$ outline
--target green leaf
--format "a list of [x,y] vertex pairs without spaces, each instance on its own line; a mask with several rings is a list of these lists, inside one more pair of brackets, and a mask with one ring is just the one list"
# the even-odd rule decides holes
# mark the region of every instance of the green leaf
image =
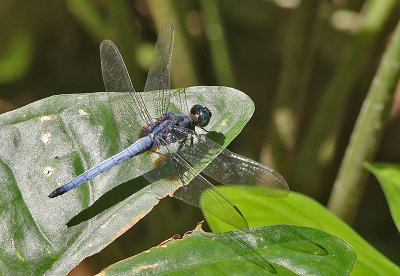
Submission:
[[[59,95],[38,101],[0,116],[0,177],[1,181],[0,200],[1,223],[0,228],[0,275],[40,275],[44,274],[63,275],[67,273],[86,257],[98,252],[145,216],[158,202],[159,195],[155,195],[152,188],[142,175],[153,168],[154,155],[143,154],[119,165],[60,197],[51,199],[47,197],[51,191],[105,159],[120,151],[129,141],[135,141],[141,127],[137,121],[121,121],[115,127],[111,115],[106,92],[85,94]],[[199,103],[208,106],[213,113],[209,129],[224,134],[222,144],[225,146],[239,133],[254,111],[254,105],[247,95],[234,89],[222,87],[194,87],[185,89],[177,89],[176,92],[186,92],[189,105]],[[155,183],[159,192],[164,187],[164,197],[173,190],[162,181]],[[142,94],[146,102],[151,101],[158,93],[148,92]],[[121,93],[121,105],[127,100],[127,94]]]
[[[319,203],[308,197],[294,192],[290,192],[288,198],[269,198],[256,196],[245,192],[228,187],[220,187],[222,192],[233,201],[241,211],[251,227],[273,224],[288,224],[301,225],[315,228],[326,231],[341,238],[346,241],[353,247],[356,252],[358,259],[352,275],[400,275],[400,269],[394,264],[369,244],[361,237],[349,226]],[[214,232],[227,231],[232,229],[232,228],[208,214],[204,213],[207,221]],[[318,241],[311,237],[307,236],[315,241]]]
[[383,190],[389,205],[390,211],[393,219],[396,225],[398,230],[400,230],[400,165],[395,164],[375,163],[365,163],[364,166],[372,173],[373,173],[378,180]]
[[[126,275],[138,273],[142,274],[175,275],[265,275],[267,271],[277,274],[292,275],[349,275],[357,258],[353,249],[344,241],[323,231],[299,226],[272,225],[256,228],[252,228],[247,231],[236,231],[220,233],[206,233],[198,226],[194,231],[186,233],[183,238],[176,236],[151,249],[106,268],[101,275]],[[311,237],[318,239],[320,245],[316,245],[304,237]]]

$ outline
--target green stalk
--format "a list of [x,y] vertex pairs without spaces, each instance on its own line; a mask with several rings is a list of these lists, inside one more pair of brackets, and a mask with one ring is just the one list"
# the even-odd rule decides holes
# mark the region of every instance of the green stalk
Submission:
[[304,84],[308,82],[309,75],[307,73],[310,71],[304,69],[312,56],[312,41],[311,37],[315,34],[315,27],[319,8],[320,0],[311,0],[307,1],[302,1],[301,5],[294,13],[290,27],[284,47],[283,54],[283,61],[274,107],[275,108],[268,132],[268,144],[263,145],[262,153],[260,158],[264,163],[268,163],[275,168],[285,174],[288,169],[288,158],[293,149],[298,121],[299,117],[295,114],[299,107],[302,96]]
[[315,195],[319,193],[318,181],[319,181],[318,173],[321,169],[318,162],[318,156],[323,145],[327,140],[335,127],[341,111],[349,98],[351,91],[361,72],[368,58],[368,54],[376,43],[379,35],[381,33],[385,23],[389,20],[391,12],[397,7],[398,2],[394,0],[380,1],[382,0],[372,0],[367,2],[363,24],[360,32],[356,35],[343,59],[340,66],[325,92],[311,123],[309,131],[307,132],[301,145],[291,180],[292,184],[298,187],[308,194]]
[[372,161],[377,151],[387,123],[393,101],[395,91],[400,79],[400,22],[399,22],[394,33],[390,44],[385,53],[363,105],[352,134],[350,142],[340,168],[328,205],[329,209],[338,216],[348,222],[353,220],[358,210],[365,186],[366,181],[368,174],[367,170],[363,168],[363,162],[368,161]]
[[[128,70],[131,76],[133,82],[137,87],[140,92],[144,86],[145,80],[145,75],[138,65],[136,61],[136,50],[138,46],[138,39],[134,29],[133,18],[126,1],[122,0],[117,0],[115,1],[111,1],[105,2],[108,9],[110,16],[110,20],[109,18],[112,33],[117,35],[115,42],[120,49]],[[139,83],[144,85],[138,86]]]
[[223,85],[228,86],[235,87],[234,74],[233,75],[232,65],[229,57],[229,53],[225,37],[223,25],[219,12],[218,1],[214,0],[203,0],[200,2],[202,7],[204,18],[205,27],[208,40],[210,47],[212,58],[214,68],[219,85]]
[[184,34],[185,27],[179,18],[177,8],[179,1],[165,0],[161,1],[153,0],[149,0],[148,3],[156,25],[159,28],[165,22],[169,20],[173,20],[175,27],[174,51],[173,51],[171,71],[171,77],[174,87],[186,87],[193,86],[198,84],[195,68],[188,41]]
[[104,33],[106,29],[106,24],[104,19],[100,14],[100,12],[96,4],[91,1],[83,0],[68,0],[67,3],[69,11],[71,12],[88,32],[88,33],[94,37],[94,39],[99,40],[103,39]]

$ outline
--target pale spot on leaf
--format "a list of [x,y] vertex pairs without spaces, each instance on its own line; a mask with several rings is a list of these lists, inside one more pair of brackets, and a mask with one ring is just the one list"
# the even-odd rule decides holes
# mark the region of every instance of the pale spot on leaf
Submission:
[[43,143],[47,145],[48,143],[49,145],[50,139],[52,135],[50,132],[45,132],[47,133],[42,134],[41,139]]
[[44,175],[49,176],[55,171],[55,169],[49,166],[48,166],[44,168],[43,171]]
[[154,263],[156,264],[148,265],[141,266],[133,270],[133,273],[137,274],[139,272],[144,269],[148,269],[148,268],[152,269],[156,268],[159,264],[158,263]]
[[82,116],[89,116],[90,114],[81,109],[79,109],[79,114]]
[[40,117],[40,122],[49,121],[55,119],[55,116],[53,115],[45,115]]

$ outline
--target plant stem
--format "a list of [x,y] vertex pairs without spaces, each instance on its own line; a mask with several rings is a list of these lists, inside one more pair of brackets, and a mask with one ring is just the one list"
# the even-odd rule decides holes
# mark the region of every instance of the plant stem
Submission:
[[[117,34],[116,41],[120,46],[121,52],[124,57],[125,62],[128,70],[134,83],[136,84],[140,83],[141,84],[145,82],[145,75],[139,67],[136,61],[136,50],[138,46],[138,39],[133,26],[134,26],[133,21],[134,22],[132,15],[129,11],[129,7],[126,1],[120,0],[115,1],[111,1],[105,2],[107,7],[110,14],[110,23],[113,33]],[[141,88],[145,85],[142,85]]]
[[211,52],[213,63],[214,68],[218,83],[218,85],[223,85],[228,86],[235,87],[234,74],[233,76],[232,65],[230,59],[223,26],[221,18],[219,12],[218,1],[202,0],[201,4],[203,12],[205,24],[205,28]]
[[91,1],[83,0],[67,0],[68,10],[79,20],[82,25],[88,32],[91,35],[97,40],[102,40],[103,36],[106,29],[106,24],[105,20],[101,17],[100,12],[96,4]]
[[174,46],[175,50],[172,59],[173,59],[171,69],[171,77],[174,87],[186,87],[193,86],[198,84],[195,68],[188,41],[184,33],[185,26],[181,22],[178,17],[177,4],[180,1],[175,2],[170,0],[156,1],[158,0],[149,0],[148,3],[156,25],[158,28],[165,22],[169,20],[173,20],[175,27],[175,33]]
[[368,173],[363,167],[363,162],[373,160],[379,146],[390,112],[396,87],[399,82],[400,74],[400,20],[390,43],[385,53],[363,105],[354,129],[352,133],[350,142],[340,168],[328,205],[329,209],[334,213],[346,221],[351,222],[354,218],[357,212],[363,193]]
[[391,0],[384,1],[376,0],[372,0],[367,2],[362,28],[353,40],[336,73],[325,92],[311,123],[309,131],[307,132],[301,145],[291,180],[294,185],[308,194],[314,195],[319,194],[318,185],[318,173],[320,169],[318,161],[318,156],[323,145],[327,140],[335,127],[337,120],[351,93],[353,87],[363,69],[368,57],[368,54],[376,43],[378,37],[389,18],[391,13],[397,6],[397,0]]

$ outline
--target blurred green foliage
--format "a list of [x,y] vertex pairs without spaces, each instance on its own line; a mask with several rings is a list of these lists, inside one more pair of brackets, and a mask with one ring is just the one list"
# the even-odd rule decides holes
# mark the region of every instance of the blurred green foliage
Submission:
[[[174,20],[176,28],[175,47],[172,64],[172,84],[173,88],[200,85],[223,85],[234,86],[248,94],[255,101],[256,113],[242,133],[230,145],[234,151],[263,162],[283,173],[293,190],[309,194],[322,203],[326,203],[362,103],[390,37],[400,17],[399,1],[363,0],[302,1],[280,0],[271,1],[253,0],[186,1],[170,0],[116,0],[21,1],[1,0],[0,7],[0,113],[55,94],[100,91],[104,90],[101,77],[98,45],[102,39],[112,39],[120,49],[137,90],[142,91],[158,27],[168,19]],[[76,269],[90,273],[96,272],[107,265],[147,249],[176,233],[182,233],[190,229],[202,218],[200,211],[171,199],[163,201],[144,219],[100,253],[90,258]],[[377,182],[371,178],[353,225],[356,231],[391,260],[400,263],[398,251],[400,244],[398,232],[393,222],[384,196]],[[394,103],[385,135],[375,160],[400,163],[400,128],[399,105],[398,100]],[[314,144],[308,134],[317,132],[315,120],[324,122],[324,128],[329,130]],[[334,106],[332,120],[325,121],[318,110],[330,105]],[[375,34],[367,43],[358,37],[365,26]],[[300,163],[308,170],[305,176],[297,177],[299,163],[295,160],[305,160],[310,163]],[[316,147],[302,155],[303,143]],[[342,76],[348,85],[340,86],[334,76]],[[366,10],[375,4],[378,8],[370,13],[365,22]]]

